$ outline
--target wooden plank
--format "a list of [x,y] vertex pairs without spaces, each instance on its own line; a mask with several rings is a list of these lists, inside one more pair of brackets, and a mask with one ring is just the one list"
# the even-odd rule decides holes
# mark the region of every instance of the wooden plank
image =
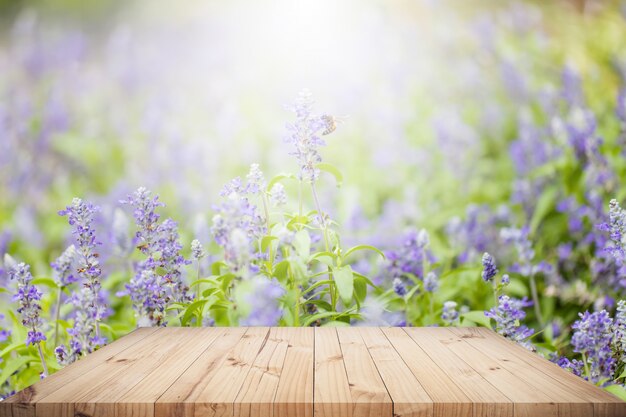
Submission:
[[274,409],[273,403],[280,379],[289,343],[289,338],[288,334],[291,329],[279,328],[272,328],[269,332],[269,337],[256,358],[234,402],[234,417],[272,417]]
[[335,328],[315,328],[315,361],[314,384],[314,416],[319,417],[351,417],[353,413],[352,397],[337,333]]
[[[12,405],[14,417],[35,417],[35,406],[36,402],[69,383],[92,368],[106,361],[113,356],[140,342],[146,337],[155,332],[157,328],[139,328],[110,344],[103,347],[79,360],[70,366],[64,367],[49,377],[44,379],[6,399],[0,403],[5,406]],[[0,411],[4,411],[1,407]]]
[[[588,417],[594,415],[594,407],[587,397],[579,395],[584,391],[571,390],[559,380],[551,377],[537,369],[536,364],[543,368],[545,360],[540,358],[535,354],[517,345],[513,346],[507,341],[498,337],[491,331],[487,329],[489,333],[484,333],[480,330],[451,329],[452,332],[480,351],[492,357],[499,365],[527,383],[535,386],[537,390],[549,395],[558,406],[560,416],[575,417]],[[511,353],[517,350],[517,354]],[[564,369],[559,372],[565,373]]]
[[218,417],[234,415],[234,403],[241,388],[258,354],[263,350],[269,339],[269,327],[254,327],[248,329],[239,342],[228,356],[227,361],[220,366],[214,376],[198,396],[194,405],[194,416],[199,417]]
[[453,379],[446,375],[431,359],[408,335],[402,328],[382,328],[383,332],[403,360],[433,401],[433,413],[435,417],[473,417],[473,406],[472,402],[463,391],[456,384]]
[[222,336],[215,341],[213,345],[199,356],[197,360],[193,362],[159,398],[155,404],[155,417],[193,417],[195,410],[194,404],[197,398],[226,362],[233,363],[235,346],[241,341],[247,330],[246,328],[226,328]]
[[519,378],[513,373],[503,368],[490,356],[475,348],[456,335],[448,328],[426,328],[421,331],[437,339],[445,348],[457,356],[500,391],[514,402],[514,415],[526,417],[538,416],[553,417],[558,417],[558,408],[555,402],[558,398],[552,398],[534,385]]
[[383,333],[380,328],[360,327],[359,332],[392,399],[394,416],[401,417],[433,417],[433,401]]
[[222,328],[214,328],[189,329],[192,338],[187,338],[188,343],[181,349],[177,350],[164,361],[153,371],[116,401],[116,416],[154,417],[155,402],[197,358],[213,344],[217,338],[221,337],[226,331]]
[[513,405],[510,399],[503,394],[495,387],[480,375],[466,363],[451,352],[440,342],[429,334],[426,328],[404,328],[406,332],[414,341],[447,376],[451,378],[473,403],[474,417],[513,417]]
[[114,413],[114,404],[98,403],[98,410],[81,411],[83,406],[79,401],[85,396],[102,391],[108,391],[120,385],[113,382],[118,381],[124,381],[130,378],[134,378],[133,369],[140,370],[144,363],[152,363],[158,361],[162,356],[167,346],[171,344],[171,340],[181,333],[180,328],[165,329],[161,328],[144,338],[143,342],[132,346],[82,374],[70,383],[38,401],[36,405],[36,417],[66,417],[81,413],[86,415],[97,414],[109,415]]
[[282,371],[274,400],[274,417],[313,417],[313,397],[314,355],[314,328],[289,328],[281,333],[288,338],[288,347]]
[[338,329],[338,336],[349,385],[352,401],[354,405],[354,416],[362,417],[373,416],[392,417],[393,408],[390,396],[361,336],[358,328],[346,328]]

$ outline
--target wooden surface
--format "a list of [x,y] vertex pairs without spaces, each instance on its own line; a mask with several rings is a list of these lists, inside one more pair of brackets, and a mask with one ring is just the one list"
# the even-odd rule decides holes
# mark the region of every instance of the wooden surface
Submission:
[[256,417],[427,417],[515,417],[585,417],[626,417],[626,403],[517,345],[484,328],[142,328],[128,335],[0,403],[0,417],[207,417],[211,416]]

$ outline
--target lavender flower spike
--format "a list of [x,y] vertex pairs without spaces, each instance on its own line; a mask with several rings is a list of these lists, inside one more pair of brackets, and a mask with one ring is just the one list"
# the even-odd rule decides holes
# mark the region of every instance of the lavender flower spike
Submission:
[[489,253],[485,252],[483,255],[482,260],[483,269],[482,276],[483,280],[486,282],[492,281],[496,275],[498,271],[496,267],[495,259]]
[[534,330],[528,328],[524,325],[520,325],[520,321],[526,317],[526,313],[522,309],[533,304],[526,299],[518,299],[512,298],[506,295],[503,295],[498,298],[498,305],[490,310],[485,312],[485,316],[495,320],[496,324],[496,331],[500,334],[516,342],[530,350],[533,350],[532,345],[526,340],[534,334]]
[[315,166],[322,161],[318,148],[326,143],[321,139],[321,135],[327,131],[328,123],[328,116],[319,116],[312,114],[313,104],[312,94],[307,90],[302,90],[291,109],[296,115],[296,122],[286,126],[289,132],[285,141],[293,145],[294,150],[290,154],[295,156],[301,167],[300,179],[312,183],[316,181],[319,175],[319,170]]
[[458,324],[459,320],[459,314],[457,310],[457,303],[453,301],[446,301],[443,305],[443,309],[441,317],[442,321],[447,325],[454,325]]
[[19,305],[17,312],[21,315],[22,323],[28,330],[26,342],[26,345],[37,345],[43,369],[43,375],[47,377],[48,371],[43,354],[40,343],[47,339],[41,330],[42,322],[40,316],[41,308],[39,301],[41,300],[42,294],[32,283],[33,278],[30,272],[30,267],[26,264],[22,262],[13,267],[9,271],[10,279],[17,281],[17,292],[13,297],[13,301],[17,301]]
[[583,354],[583,361],[585,378],[594,383],[605,383],[611,381],[616,363],[611,347],[613,336],[612,328],[613,322],[607,311],[603,311],[591,313],[587,311],[583,314],[579,313],[580,320],[576,321],[572,327],[574,331],[571,341],[574,351]]
[[616,199],[612,199],[609,204],[609,223],[603,223],[598,226],[601,230],[609,232],[611,241],[612,241],[614,246],[608,247],[607,249],[613,256],[618,264],[621,265],[626,261],[626,210],[622,209]]

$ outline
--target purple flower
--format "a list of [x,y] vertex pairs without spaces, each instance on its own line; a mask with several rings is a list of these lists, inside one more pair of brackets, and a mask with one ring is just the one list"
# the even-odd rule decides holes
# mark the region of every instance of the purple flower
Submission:
[[612,254],[617,264],[622,265],[626,258],[626,210],[622,209],[616,199],[612,199],[609,204],[609,222],[598,225],[598,228],[603,231],[609,232],[610,239],[614,246],[607,246],[606,251]]
[[[136,236],[139,241],[138,249],[148,257],[135,265],[135,275],[126,286],[126,290],[119,294],[124,295],[130,295],[138,320],[138,326],[143,327],[153,325],[160,326],[166,324],[165,313],[167,307],[171,302],[185,303],[193,299],[182,279],[182,267],[190,263],[181,254],[182,246],[180,242],[177,223],[169,218],[159,223],[160,215],[156,212],[157,208],[165,205],[158,201],[158,196],[153,197],[151,191],[141,186],[133,195],[121,202],[130,205],[134,208],[134,216],[138,230]],[[157,268],[161,270],[158,274]]]
[[[98,294],[101,286],[99,278],[101,274],[101,270],[98,258],[99,256],[95,251],[96,246],[100,244],[96,240],[95,233],[95,229],[93,225],[94,217],[99,208],[78,198],[74,198],[71,205],[64,210],[59,211],[59,215],[64,216],[68,216],[68,222],[74,228],[73,231],[77,243],[78,261],[78,274],[83,280],[83,285],[91,289],[94,294]],[[100,316],[95,319],[99,320]]]
[[213,217],[211,231],[217,244],[223,248],[225,260],[233,272],[247,275],[250,271],[255,272],[252,262],[259,254],[255,252],[254,242],[266,233],[266,223],[264,218],[259,214],[256,206],[252,204],[246,194],[233,191],[227,195],[225,201],[215,208],[217,214]]
[[418,232],[410,231],[404,238],[402,245],[397,249],[387,253],[387,259],[385,271],[390,278],[394,279],[412,275],[420,279],[426,275],[424,269],[427,262],[433,262],[434,258],[428,249],[429,241],[428,233],[423,229]]
[[61,287],[65,287],[79,280],[79,277],[77,273],[76,263],[78,254],[74,245],[70,245],[55,261],[50,264],[53,269],[53,276],[56,283]]
[[246,317],[241,318],[239,324],[243,326],[276,326],[282,316],[282,310],[280,306],[280,299],[284,294],[284,290],[279,283],[274,280],[270,280],[264,277],[258,276],[251,280],[252,290],[244,298],[244,302],[248,305],[250,310]]
[[432,293],[437,291],[439,287],[439,280],[437,276],[433,271],[427,273],[424,279],[424,291]]
[[401,278],[395,278],[393,281],[393,289],[394,291],[397,295],[402,297],[402,296],[406,295],[407,291],[406,287]]
[[482,260],[483,269],[482,274],[482,279],[486,282],[492,281],[498,272],[494,258],[488,253],[486,251],[483,255]]
[[520,344],[528,349],[533,350],[532,345],[526,340],[534,334],[534,330],[528,328],[519,322],[527,316],[523,309],[533,304],[525,298],[521,299],[512,298],[506,295],[501,295],[498,299],[498,305],[488,311],[485,311],[485,316],[494,320],[496,325],[495,330],[500,334]]
[[57,348],[59,352],[63,350],[64,354],[58,354],[57,358],[62,365],[71,363],[81,356],[90,353],[107,342],[100,334],[99,322],[107,315],[106,300],[101,294],[101,285],[100,280],[101,270],[99,262],[99,256],[94,249],[100,244],[96,240],[94,225],[94,217],[99,208],[78,198],[74,198],[71,205],[58,213],[63,216],[68,216],[68,222],[74,228],[73,233],[75,237],[77,246],[76,251],[77,272],[82,281],[82,287],[80,292],[73,294],[69,301],[74,305],[74,320],[73,327],[67,331],[71,337],[69,349],[62,345]]
[[333,132],[334,117],[325,115],[319,116],[312,114],[313,105],[314,103],[311,93],[307,90],[302,90],[291,109],[296,115],[296,122],[287,125],[288,133],[285,141],[293,145],[293,150],[290,154],[295,156],[301,167],[300,179],[311,183],[315,182],[319,175],[319,171],[316,167],[322,160],[321,156],[318,151],[319,146],[325,146],[325,142],[319,136]]
[[526,277],[530,277],[540,270],[537,266],[533,265],[533,259],[536,254],[528,237],[529,233],[529,229],[525,227],[521,229],[513,228],[503,228],[501,231],[501,236],[504,241],[508,243],[512,243],[516,249],[519,261],[510,269]]
[[39,303],[41,299],[42,294],[32,283],[33,278],[31,274],[29,265],[22,262],[13,267],[9,271],[9,277],[17,282],[17,292],[13,297],[13,301],[17,301],[19,306],[16,311],[21,315],[22,324],[28,329],[26,345],[35,345],[47,339],[41,330],[42,322],[40,317],[41,307]]
[[453,301],[447,301],[443,303],[443,308],[441,318],[443,322],[447,325],[454,325],[458,324],[459,318],[459,313],[456,309],[457,307],[457,303]]
[[583,354],[583,362],[586,371],[585,375],[587,379],[594,383],[605,383],[611,380],[616,362],[612,352],[613,330],[612,328],[613,322],[607,311],[603,310],[599,312],[590,313],[587,311],[584,313],[579,313],[580,320],[576,321],[572,327],[575,330],[571,341],[574,351]]
[[203,246],[200,242],[199,240],[195,239],[191,242],[191,247],[192,257],[196,260],[198,261],[206,256],[206,252]]

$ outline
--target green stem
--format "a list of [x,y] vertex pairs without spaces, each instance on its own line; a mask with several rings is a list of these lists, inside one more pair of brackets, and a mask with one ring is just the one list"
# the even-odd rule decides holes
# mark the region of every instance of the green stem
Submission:
[[[45,361],[42,349],[40,343],[37,343],[38,352],[39,354],[43,370],[43,374],[46,378],[49,374],[46,362]],[[33,331],[35,331],[34,328]]]
[[539,322],[542,327],[544,326],[544,322],[540,307],[536,284],[534,274],[530,276],[530,278],[531,294],[533,299],[533,302],[535,313]]
[[320,219],[320,225],[322,229],[324,237],[326,252],[330,252],[329,240],[327,232],[326,222],[324,216],[322,212],[321,207],[314,183],[312,181],[311,186],[314,201],[316,206],[316,210]]
[[60,285],[58,288],[57,299],[55,315],[55,322],[54,343],[54,347],[58,346],[58,340],[60,312],[61,304],[62,287]]

